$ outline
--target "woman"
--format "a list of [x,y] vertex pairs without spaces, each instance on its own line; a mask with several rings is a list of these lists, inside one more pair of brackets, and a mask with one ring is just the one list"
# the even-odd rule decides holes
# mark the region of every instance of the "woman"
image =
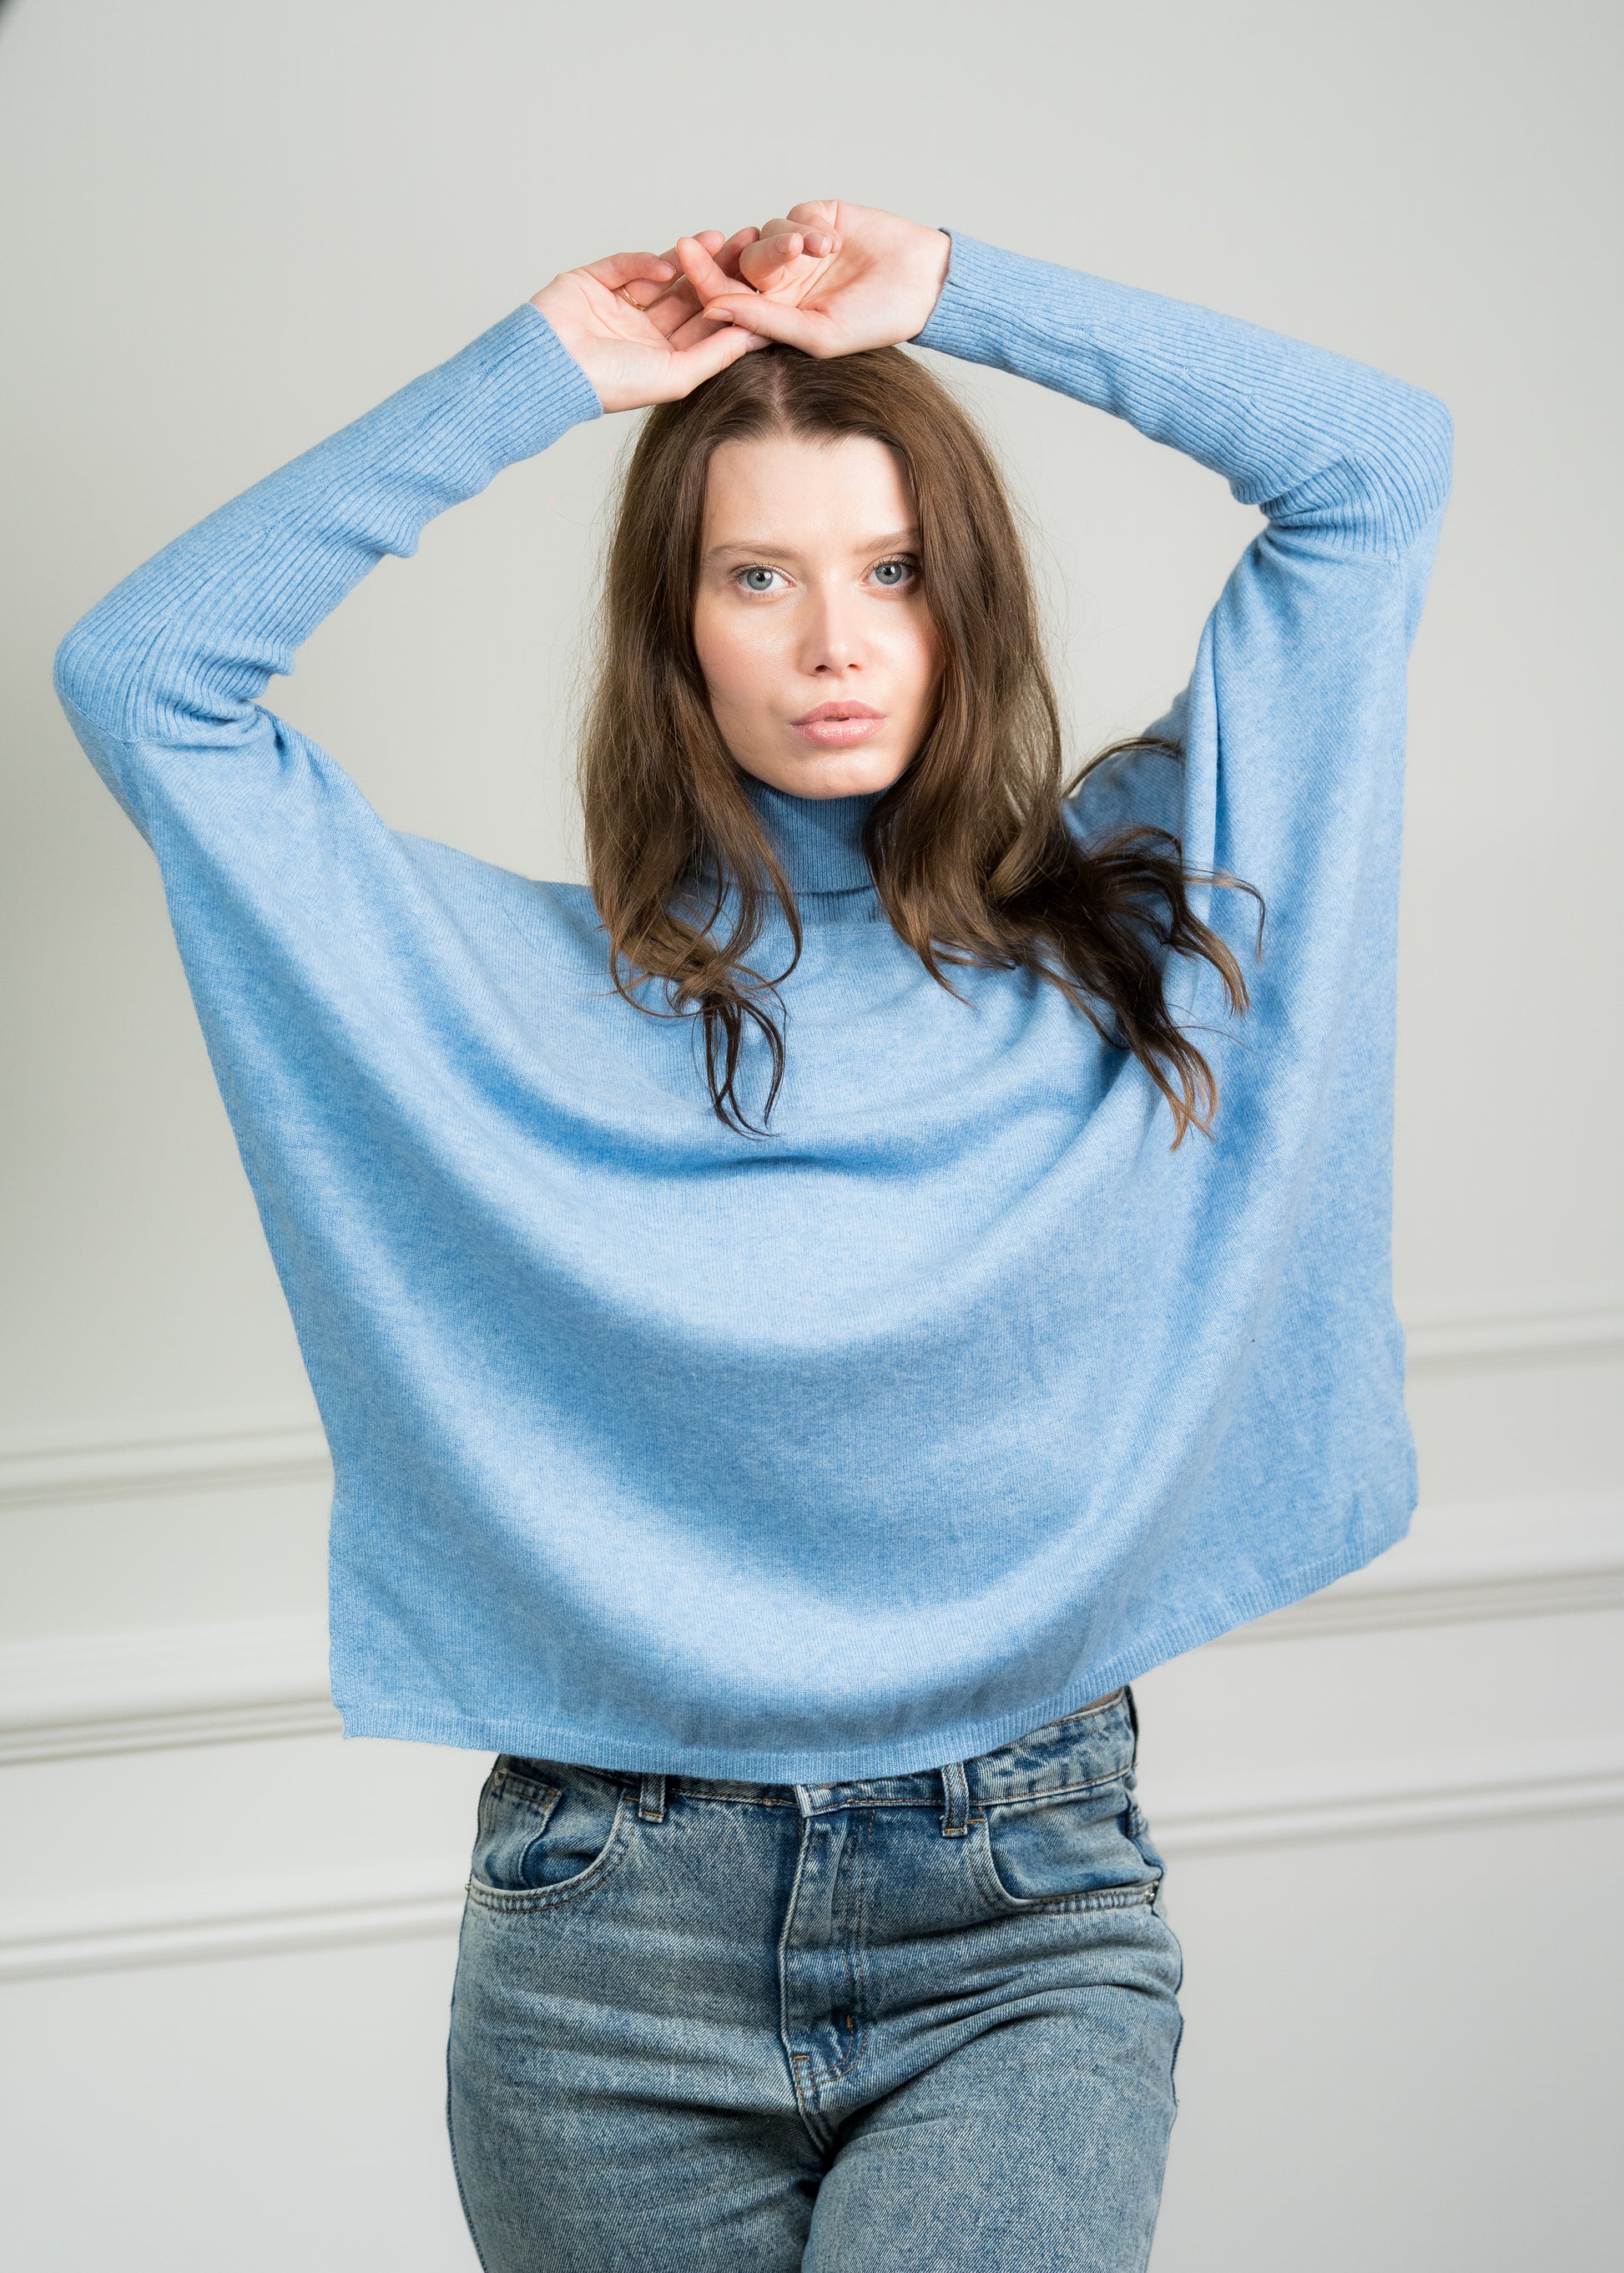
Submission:
[[[490,1748],[452,2022],[451,2124],[469,2224],[490,2269],[1143,2266],[1171,2120],[1179,1960],[1133,1778],[1134,1675],[1358,1565],[1401,1534],[1415,1497],[1388,1260],[1394,948],[1405,664],[1448,480],[1448,415],[1412,388],[1254,327],[857,206],[816,204],[756,229],[570,271],[451,360],[198,525],[118,588],[64,642],[57,682],[79,739],[159,855],[180,949],[333,1445],[333,1683],[348,1732]],[[609,561],[605,651],[583,764],[592,890],[538,883],[384,826],[331,759],[258,704],[266,680],[376,559],[582,418],[648,405]],[[1014,527],[984,446],[904,341],[1013,371],[1116,413],[1217,470],[1267,517],[1207,623],[1189,686],[1164,721],[1062,795],[1055,716]]]

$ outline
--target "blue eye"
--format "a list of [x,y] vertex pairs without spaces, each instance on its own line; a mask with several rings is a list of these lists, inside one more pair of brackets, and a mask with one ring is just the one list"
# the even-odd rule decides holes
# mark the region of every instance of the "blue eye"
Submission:
[[742,571],[739,580],[746,589],[754,593],[764,593],[771,589],[776,572],[762,566],[752,566]]
[[876,581],[887,589],[896,589],[911,578],[916,573],[916,564],[906,558],[898,558],[878,564],[872,573]]

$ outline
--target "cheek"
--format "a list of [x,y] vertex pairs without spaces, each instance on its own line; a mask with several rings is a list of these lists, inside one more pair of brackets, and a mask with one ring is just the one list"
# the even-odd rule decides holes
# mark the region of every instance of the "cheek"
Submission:
[[909,617],[899,637],[894,654],[894,665],[900,682],[908,686],[922,704],[932,695],[940,670],[942,655],[939,639],[931,618],[922,613]]
[[713,613],[702,607],[696,611],[693,635],[699,663],[713,701],[736,707],[762,698],[768,675],[768,642],[762,635],[764,626],[732,611]]

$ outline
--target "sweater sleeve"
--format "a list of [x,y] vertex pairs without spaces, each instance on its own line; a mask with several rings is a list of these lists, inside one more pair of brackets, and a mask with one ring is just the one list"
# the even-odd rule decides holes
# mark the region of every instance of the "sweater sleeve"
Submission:
[[1206,309],[995,249],[955,233],[947,281],[917,343],[1028,378],[1124,418],[1150,439],[1178,449],[1224,476],[1238,501],[1262,508],[1275,542],[1397,559],[1426,540],[1448,493],[1452,429],[1448,409],[1432,395],[1358,363]]
[[[1231,573],[1203,628],[1190,680],[1154,730],[1180,746],[1176,762],[1154,751],[1129,752],[1089,770],[1073,800],[1073,824],[1085,836],[1140,821],[1172,829],[1191,870],[1217,869],[1253,884],[1267,905],[1265,948],[1243,1037],[1227,1054],[1231,1100],[1289,1062],[1314,1069],[1324,1110],[1355,1120],[1389,1112],[1397,891],[1405,731],[1406,667],[1450,481],[1452,422],[1435,397],[1360,364],[1201,308],[995,249],[954,234],[948,279],[918,344],[1030,379],[1114,415],[1224,476],[1238,500],[1261,507],[1265,523]],[[1252,968],[1256,907],[1239,894],[1195,888],[1195,902]],[[1230,1023],[1205,965],[1183,970],[1184,1008],[1215,1034]],[[1362,1081],[1357,1113],[1336,1085]]]
[[596,395],[543,315],[527,301],[451,358],[220,508],[124,579],[68,632],[56,656],[56,689],[86,751],[149,842],[179,803],[220,796],[230,769],[230,800],[243,820],[242,799],[284,776],[292,753],[314,754],[258,702],[270,677],[290,671],[296,651],[314,628],[385,554],[411,555],[428,521],[482,491],[505,466],[542,451],[574,424],[601,415]]

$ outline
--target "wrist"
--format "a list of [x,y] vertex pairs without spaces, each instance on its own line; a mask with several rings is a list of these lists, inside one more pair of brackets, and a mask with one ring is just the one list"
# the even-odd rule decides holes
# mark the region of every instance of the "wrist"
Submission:
[[947,229],[934,229],[927,231],[926,267],[930,295],[924,319],[933,311],[946,285],[951,264],[953,238]]

